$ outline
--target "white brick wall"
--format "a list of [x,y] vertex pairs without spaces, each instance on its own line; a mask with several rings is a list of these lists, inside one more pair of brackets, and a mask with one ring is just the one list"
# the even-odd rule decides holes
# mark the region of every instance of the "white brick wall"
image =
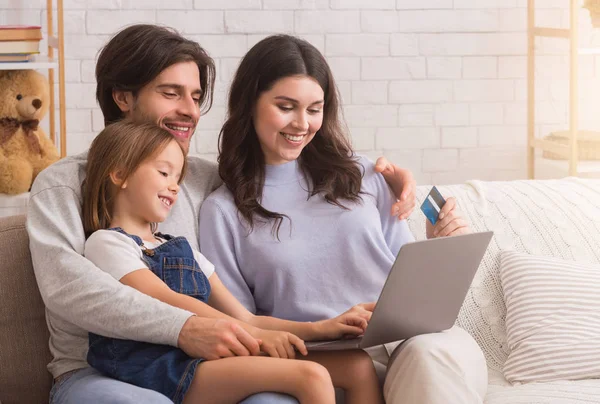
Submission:
[[[228,86],[241,58],[250,47],[269,34],[279,32],[293,33],[313,43],[329,60],[344,101],[344,115],[356,149],[374,158],[383,154],[399,165],[410,168],[421,183],[453,183],[475,178],[491,180],[525,178],[526,110],[526,0],[169,0],[64,0],[65,8],[68,152],[72,154],[86,149],[93,138],[103,127],[102,116],[95,102],[95,59],[100,48],[121,27],[138,22],[166,24],[201,43],[216,60],[218,72],[214,107],[199,123],[192,152],[211,159],[216,158],[218,131],[224,117]],[[535,46],[541,55],[537,61],[537,133],[542,137],[552,130],[566,128],[568,103],[566,44],[558,40],[539,40]],[[600,57],[585,56],[581,59],[582,93],[581,123],[590,130],[600,123],[595,94],[600,85]],[[1,0],[0,5],[0,24],[45,24],[44,0]],[[538,23],[565,27],[568,21],[567,0],[546,0],[538,3]],[[590,30],[587,13],[582,12],[582,40],[599,46],[599,37]]]

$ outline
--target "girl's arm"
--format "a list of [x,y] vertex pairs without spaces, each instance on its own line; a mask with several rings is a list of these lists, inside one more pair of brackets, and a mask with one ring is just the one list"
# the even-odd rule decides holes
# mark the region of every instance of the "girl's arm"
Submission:
[[[226,319],[240,326],[258,341],[262,351],[273,357],[295,358],[295,348],[304,355],[309,354],[302,340],[292,333],[261,330],[251,325],[230,316],[215,309],[201,301],[189,296],[175,292],[148,268],[143,268],[129,273],[120,279],[122,283],[170,305],[185,309],[202,317],[209,318]],[[215,277],[214,273],[211,278]]]
[[223,284],[215,272],[210,278],[210,282],[212,291],[209,301],[210,305],[216,309],[233,317],[258,328],[271,330],[286,331],[294,334],[306,341],[317,340],[323,340],[339,338],[344,335],[361,335],[366,327],[368,318],[365,318],[365,314],[359,312],[358,309],[351,310],[333,319],[314,322],[302,322],[292,321],[266,316],[257,316],[247,310],[229,291]]
[[[214,308],[207,304],[192,297],[174,291],[148,268],[141,268],[141,269],[131,272],[121,278],[120,282],[170,305],[184,309],[202,317],[226,319],[238,324],[247,331],[251,333],[256,332],[255,327],[245,322],[240,319],[236,319],[229,315]],[[213,283],[212,278],[216,277],[216,273],[211,276],[211,288]],[[214,290],[211,294],[211,300],[214,293]]]
[[263,316],[257,316],[249,312],[226,288],[214,272],[210,278],[211,294],[208,305],[190,296],[178,293],[169,288],[163,281],[147,268],[143,268],[126,274],[120,281],[125,284],[166,303],[192,312],[201,317],[226,319],[236,323],[256,338],[264,337],[262,330],[285,331],[293,334],[304,340],[318,340],[335,339],[347,334],[360,335],[366,327],[367,321],[362,313],[352,310],[333,319],[315,322],[298,322]]

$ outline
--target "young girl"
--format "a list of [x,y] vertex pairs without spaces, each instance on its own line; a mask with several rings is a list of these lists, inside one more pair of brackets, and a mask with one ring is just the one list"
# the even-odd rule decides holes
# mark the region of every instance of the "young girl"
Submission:
[[[205,200],[200,213],[200,249],[219,269],[225,286],[251,311],[290,320],[316,321],[331,317],[360,302],[376,300],[400,247],[405,243],[414,240],[405,221],[398,221],[389,215],[394,199],[382,176],[375,172],[373,163],[354,154],[340,120],[338,94],[330,68],[321,53],[306,41],[287,35],[275,35],[260,41],[243,58],[232,82],[228,103],[228,116],[220,134],[219,173],[225,184]],[[429,234],[444,236],[469,231],[454,207],[454,199],[449,197],[436,228],[428,227]],[[331,371],[333,383],[351,391],[365,385]],[[320,363],[331,363],[330,358]]]
[[[184,152],[169,132],[155,125],[123,121],[108,126],[96,137],[89,151],[86,178],[83,187],[83,218],[86,235],[85,255],[100,268],[124,284],[169,304],[183,308],[200,316],[233,320],[259,342],[262,351],[272,357],[238,356],[210,361],[190,357],[177,347],[111,338],[90,334],[88,360],[90,365],[111,377],[160,392],[176,403],[235,403],[252,394],[263,391],[274,391],[293,395],[303,403],[334,403],[334,392],[330,377],[326,369],[314,362],[282,359],[295,357],[295,349],[305,356],[307,352],[302,340],[321,340],[361,334],[366,326],[364,315],[352,310],[333,319],[311,323],[300,323],[252,315],[223,286],[213,266],[202,254],[192,249],[185,238],[162,234],[156,231],[157,223],[164,221],[177,200],[179,187],[185,172],[186,161]],[[357,351],[334,364],[366,378],[372,390],[360,397],[363,402],[376,403],[381,401],[371,361],[363,352]],[[338,358],[340,354],[332,353],[325,357]]]

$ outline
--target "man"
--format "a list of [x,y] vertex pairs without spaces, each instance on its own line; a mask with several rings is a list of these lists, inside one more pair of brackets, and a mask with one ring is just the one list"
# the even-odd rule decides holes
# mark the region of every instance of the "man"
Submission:
[[[39,289],[46,305],[46,314],[50,335],[50,350],[54,358],[48,367],[55,380],[50,400],[55,403],[169,403],[170,399],[155,392],[107,378],[87,365],[88,331],[107,336],[177,346],[193,357],[202,357],[210,360],[237,355],[258,355],[259,343],[241,328],[227,321],[198,317],[187,311],[168,305],[121,284],[82,256],[85,240],[81,218],[81,184],[85,177],[86,153],[63,159],[40,174],[32,187],[27,222],[32,258]],[[199,45],[166,28],[150,25],[135,25],[125,29],[112,38],[99,55],[96,71],[98,101],[104,115],[105,125],[126,117],[155,122],[169,131],[187,151],[199,117],[211,107],[215,73],[214,62]],[[181,187],[179,201],[174,207],[169,218],[161,226],[162,231],[186,237],[194,248],[198,248],[198,212],[203,201],[220,183],[215,163],[188,156],[188,173]],[[407,217],[414,207],[414,183],[411,173],[382,161],[380,167],[395,190],[404,189],[401,200],[396,206],[400,216]],[[245,403],[289,403],[297,400],[283,395],[262,393],[246,399]]]

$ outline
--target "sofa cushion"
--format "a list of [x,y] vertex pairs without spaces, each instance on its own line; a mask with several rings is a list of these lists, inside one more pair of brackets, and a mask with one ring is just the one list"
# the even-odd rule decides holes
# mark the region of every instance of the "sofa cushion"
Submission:
[[540,383],[529,383],[517,385],[510,384],[504,377],[501,372],[490,369],[488,390],[483,404],[589,404],[598,403],[600,395],[600,379],[574,380],[568,380]]
[[543,382],[559,380],[574,380],[600,377],[600,265],[587,265],[550,257],[535,256],[516,252],[506,251],[501,253],[500,277],[507,309],[506,322],[507,336],[510,352],[504,367],[504,375],[509,382]]
[[20,403],[39,403],[48,402],[48,396],[51,383],[51,377],[46,367],[50,360],[50,354],[48,346],[49,335],[45,319],[44,305],[36,284],[29,251],[29,242],[25,226],[25,216],[0,217],[0,400],[3,404]]

